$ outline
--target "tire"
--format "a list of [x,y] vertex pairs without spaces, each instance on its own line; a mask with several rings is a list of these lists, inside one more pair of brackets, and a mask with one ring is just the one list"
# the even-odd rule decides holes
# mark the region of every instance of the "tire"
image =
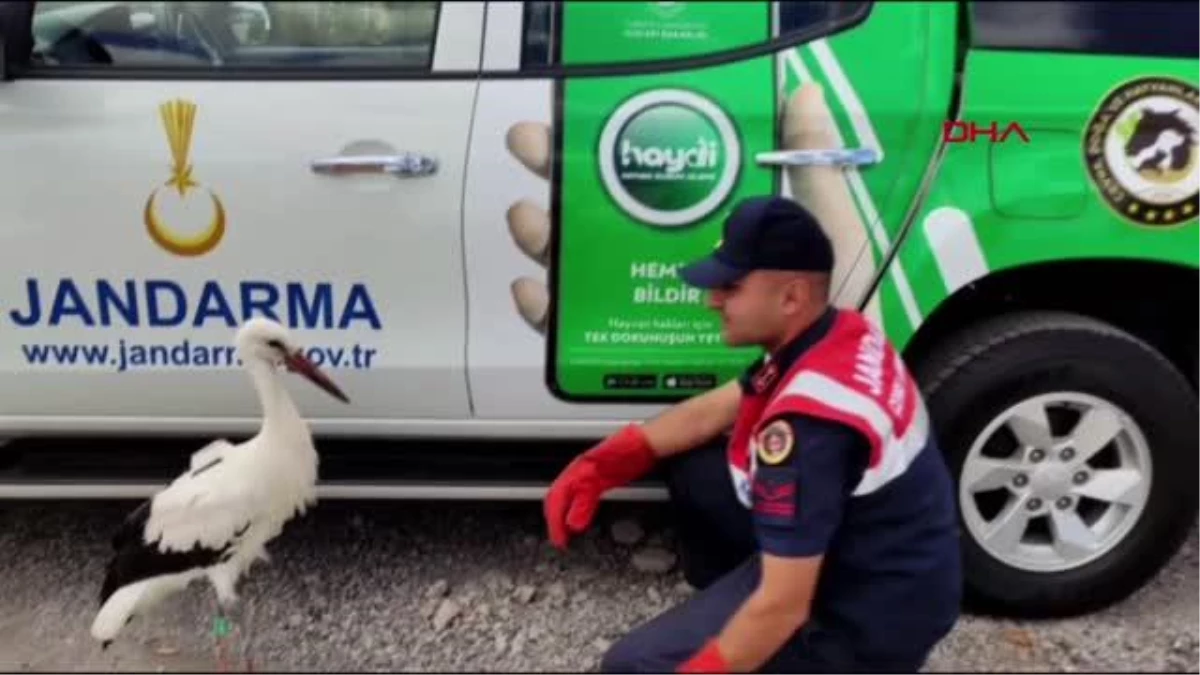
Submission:
[[[1090,613],[1120,601],[1147,583],[1182,545],[1197,517],[1198,402],[1195,393],[1173,365],[1146,343],[1105,323],[1071,313],[1032,312],[1001,316],[965,329],[913,368],[921,382],[937,435],[956,483],[967,603],[975,611],[1019,618],[1063,617]],[[1008,467],[986,474],[1003,483],[994,496],[969,497],[964,494],[976,481],[967,484],[963,472],[973,445],[1012,405],[1057,392],[1071,392],[1085,405],[1113,405],[1128,417],[1109,416],[1110,424],[1120,424],[1119,440],[1092,457],[1093,466],[1062,464],[1072,453],[1068,445],[1050,445],[1041,457],[1026,448],[1025,459],[1021,478]],[[1130,524],[1109,534],[1110,547],[1091,560],[1076,559],[1074,567],[1028,567],[1028,557],[1013,563],[1012,551],[1052,556],[1054,548],[1029,549],[1022,544],[1063,532],[1051,524],[1070,523],[1072,511],[1094,518],[1098,502],[1080,498],[1076,490],[1093,492],[1114,476],[1097,473],[1117,460],[1141,474],[1148,491],[1139,515],[1125,518]],[[997,544],[1008,558],[990,554],[978,535],[988,508],[997,509],[1007,492],[1006,504],[1024,507],[1011,514],[1041,514],[1021,545]],[[1002,430],[994,438],[993,452],[1015,437]],[[1120,509],[1109,509],[1110,518],[1121,514]],[[1139,455],[1148,467],[1137,468]],[[1106,520],[1089,523],[1103,527]]]

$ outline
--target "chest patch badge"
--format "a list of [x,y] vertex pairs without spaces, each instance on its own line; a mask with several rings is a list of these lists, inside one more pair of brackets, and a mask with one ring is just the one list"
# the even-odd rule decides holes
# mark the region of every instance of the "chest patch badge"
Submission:
[[782,419],[773,422],[760,432],[756,445],[758,459],[763,463],[769,465],[778,465],[791,455],[794,445],[794,435],[790,424]]

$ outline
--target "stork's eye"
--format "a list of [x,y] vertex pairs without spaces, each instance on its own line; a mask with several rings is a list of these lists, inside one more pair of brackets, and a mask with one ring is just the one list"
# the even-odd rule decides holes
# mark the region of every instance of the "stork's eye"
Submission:
[[271,347],[280,351],[286,351],[285,347],[281,341],[277,339],[271,339],[267,341],[267,345]]

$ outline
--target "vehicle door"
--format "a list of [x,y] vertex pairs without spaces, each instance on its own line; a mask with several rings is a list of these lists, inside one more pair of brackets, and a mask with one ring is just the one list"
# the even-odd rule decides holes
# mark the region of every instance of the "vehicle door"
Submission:
[[383,422],[470,416],[465,383],[465,300],[461,240],[462,188],[482,36],[483,2],[436,2],[41,2],[4,4],[9,80],[0,82],[0,316],[0,411],[9,426],[66,428],[74,417],[120,421],[124,429],[161,426],[193,429],[253,423],[258,414],[255,394],[231,347],[237,326],[251,316],[269,315],[283,323],[352,398],[349,406],[297,381],[288,382],[302,410],[322,430],[355,430]]
[[[838,259],[834,281],[837,304],[856,307],[864,302],[935,147],[949,94],[954,34],[935,31],[928,3],[812,2],[567,2],[489,3],[485,58],[467,179],[466,244],[470,322],[468,369],[475,414],[481,417],[614,420],[645,416],[662,403],[691,395],[738,375],[759,352],[726,347],[703,294],[680,283],[677,266],[709,252],[720,240],[723,218],[741,197],[774,193],[793,196],[816,212],[834,240]],[[874,304],[868,309],[877,320],[883,312]]]

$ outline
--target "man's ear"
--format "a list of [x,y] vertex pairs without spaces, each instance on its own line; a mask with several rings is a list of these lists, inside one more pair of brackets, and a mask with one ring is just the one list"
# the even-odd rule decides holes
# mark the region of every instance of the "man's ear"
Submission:
[[814,306],[828,303],[830,294],[830,275],[816,272],[796,272],[786,281],[783,297],[785,307],[789,314],[799,314]]
[[790,315],[799,314],[811,300],[811,284],[804,274],[792,273],[785,278],[781,280],[782,288],[781,298],[783,302],[785,311]]

